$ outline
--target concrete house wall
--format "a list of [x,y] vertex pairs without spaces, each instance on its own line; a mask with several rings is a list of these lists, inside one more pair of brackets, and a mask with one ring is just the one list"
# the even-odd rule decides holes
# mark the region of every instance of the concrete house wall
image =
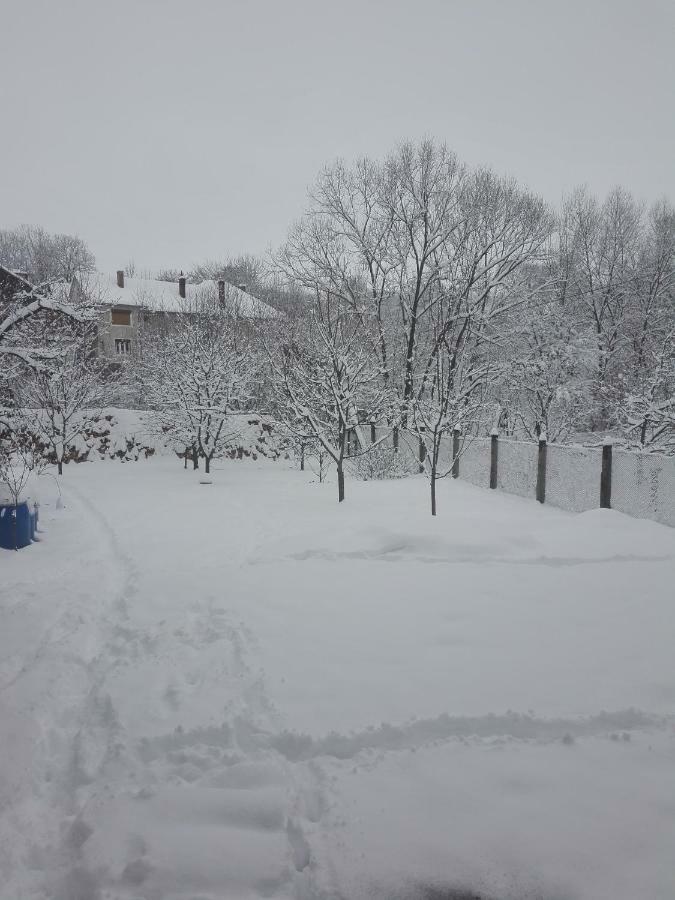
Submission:
[[[117,348],[116,341],[130,341],[131,355],[135,355],[139,352],[140,330],[143,312],[141,309],[128,306],[117,305],[114,307],[109,307],[101,309],[99,318],[98,335],[99,352],[106,357],[114,358],[120,355]],[[117,311],[128,312],[130,316],[130,325],[112,324],[113,310]]]

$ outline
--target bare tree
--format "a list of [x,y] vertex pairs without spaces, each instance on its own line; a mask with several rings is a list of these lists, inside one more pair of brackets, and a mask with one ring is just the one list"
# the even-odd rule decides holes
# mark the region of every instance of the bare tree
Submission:
[[592,335],[555,296],[549,296],[534,304],[529,304],[519,311],[506,336],[508,345],[504,360],[504,377],[495,395],[501,406],[501,420],[508,433],[537,441],[543,431],[551,442],[566,440],[575,431],[583,429],[588,410],[588,402],[595,352],[595,343]]
[[454,451],[442,455],[444,445],[450,450],[452,433],[457,429],[462,429],[465,435],[462,450],[465,449],[482,417],[489,395],[489,389],[496,376],[491,367],[489,354],[481,354],[476,346],[473,353],[464,352],[457,354],[455,348],[446,346],[443,352],[436,353],[432,363],[423,376],[417,397],[412,405],[410,426],[424,450],[423,467],[430,481],[431,513],[434,517],[437,513],[436,483],[451,473],[459,455],[454,456]]
[[[373,353],[368,320],[348,306],[336,295],[328,293],[324,295],[317,294],[307,317],[292,324],[278,326],[275,343],[268,342],[268,353],[278,384],[281,414],[292,433],[314,439],[336,465],[339,503],[345,499],[344,468],[350,434],[364,421],[373,421],[387,412],[390,399],[388,390],[383,384],[380,364]],[[364,443],[351,447],[353,455],[370,452],[371,446]]]
[[618,400],[615,416],[622,433],[632,447],[642,450],[671,453],[675,453],[675,330],[664,335],[661,343],[649,350],[641,368],[641,378],[632,380],[631,388]]
[[4,265],[27,273],[32,281],[39,283],[56,279],[70,280],[77,275],[91,271],[95,268],[95,258],[83,240],[76,236],[61,234],[51,234],[39,227],[24,225],[14,230],[0,230],[0,262]]
[[637,283],[627,321],[627,328],[632,359],[629,367],[637,381],[648,375],[654,361],[654,352],[658,353],[664,342],[664,338],[672,334],[675,324],[675,209],[668,201],[664,200],[652,206],[644,229],[638,263]]
[[569,278],[568,295],[572,301],[584,314],[596,337],[596,358],[595,399],[599,404],[623,345],[625,320],[637,286],[641,230],[641,209],[629,194],[616,187],[602,204],[582,189],[576,191],[565,204],[561,223],[564,251],[569,257],[563,264]]
[[0,489],[8,492],[12,505],[16,506],[21,500],[22,494],[28,483],[32,472],[37,471],[43,467],[45,463],[41,455],[36,450],[22,427],[23,422],[20,416],[10,421],[6,419],[0,420]]
[[[277,258],[281,269],[310,291],[329,291],[357,311],[369,311],[376,326],[372,338],[384,381],[398,392],[404,423],[414,401],[419,373],[434,360],[434,350],[428,346],[436,303],[446,295],[455,309],[468,305],[462,314],[475,330],[477,316],[492,317],[509,290],[509,302],[515,302],[514,280],[519,268],[542,252],[553,223],[541,200],[485,170],[471,172],[444,146],[425,140],[418,145],[404,144],[381,163],[363,159],[350,170],[340,163],[320,174],[306,216],[292,228],[288,241]],[[445,329],[430,340],[443,342],[458,317],[450,313]]]
[[458,224],[456,209],[466,171],[447,148],[424,140],[420,145],[404,144],[381,163],[363,159],[350,170],[340,163],[323,171],[311,196],[310,208],[304,218],[293,228],[278,260],[285,273],[311,291],[329,291],[358,310],[369,307],[377,327],[374,337],[384,380],[394,386],[405,403],[413,396],[413,372],[419,325],[433,304],[433,288],[439,277],[438,254]]
[[119,373],[104,367],[93,359],[87,358],[86,347],[73,347],[52,363],[49,369],[34,370],[23,382],[19,390],[19,399],[24,416],[31,412],[30,431],[48,447],[56,462],[58,473],[62,475],[64,459],[70,444],[83,433],[87,411],[96,415],[96,411],[117,388],[119,381]]
[[195,467],[199,456],[204,457],[207,474],[213,460],[237,431],[231,414],[246,409],[255,387],[256,358],[250,347],[246,328],[236,314],[221,307],[216,298],[206,293],[191,307],[186,305],[182,312],[168,323],[160,333],[148,335],[141,371],[148,405],[155,411],[156,422],[162,433],[171,435],[177,444],[192,449]]

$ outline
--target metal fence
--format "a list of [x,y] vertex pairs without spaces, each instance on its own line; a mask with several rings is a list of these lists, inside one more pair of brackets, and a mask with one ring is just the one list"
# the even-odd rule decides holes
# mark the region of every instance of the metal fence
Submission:
[[[535,499],[570,511],[581,512],[603,506],[612,508],[635,517],[651,519],[675,528],[675,457],[656,454],[630,452],[609,446],[597,447],[526,442],[494,437],[472,438],[462,436],[459,442],[458,477],[478,486],[489,488],[492,480],[496,489],[523,497]],[[411,474],[422,470],[424,454],[418,436],[403,430],[394,432],[384,427],[364,426],[358,429],[357,441],[362,444],[377,441],[384,452],[397,448],[404,462],[402,467]],[[449,435],[442,441],[439,457],[439,473],[449,473],[453,463],[453,437]]]

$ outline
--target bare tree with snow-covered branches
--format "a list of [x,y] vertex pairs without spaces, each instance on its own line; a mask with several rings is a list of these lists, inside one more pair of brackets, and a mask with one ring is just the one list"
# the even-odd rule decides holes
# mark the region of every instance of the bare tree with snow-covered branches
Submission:
[[33,435],[46,445],[55,460],[59,475],[63,470],[63,463],[68,447],[83,432],[88,412],[95,416],[97,411],[115,391],[120,381],[120,374],[86,353],[86,348],[75,346],[65,351],[63,355],[52,361],[50,368],[34,370],[22,381],[18,391],[18,395],[22,416],[30,417],[29,426]]
[[148,335],[142,363],[141,376],[147,405],[154,411],[156,426],[178,446],[192,449],[196,466],[198,457],[205,459],[205,470],[209,473],[212,460],[220,454],[227,443],[237,433],[232,414],[247,408],[254,391],[257,360],[251,348],[246,326],[236,314],[222,308],[214,297],[205,293],[191,308],[187,307],[169,321],[161,333]]
[[349,450],[352,456],[371,451],[372,445],[357,440],[348,448],[349,437],[365,421],[374,421],[390,413],[392,394],[383,382],[380,361],[372,351],[372,319],[346,305],[341,297],[329,293],[315,297],[307,316],[284,328],[276,336],[276,342],[268,350],[279,391],[280,407],[286,424],[293,433],[316,440],[336,466],[339,503],[345,499],[344,464]]

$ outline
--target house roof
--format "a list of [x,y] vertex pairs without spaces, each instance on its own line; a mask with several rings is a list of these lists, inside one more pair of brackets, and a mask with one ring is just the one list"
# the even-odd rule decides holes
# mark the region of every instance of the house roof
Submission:
[[[116,276],[103,273],[91,273],[82,284],[83,291],[88,294],[93,302],[108,306],[121,306],[142,307],[156,311],[177,312],[185,311],[205,296],[216,296],[218,289],[217,281],[205,281],[197,285],[186,283],[186,299],[180,297],[178,283],[148,279],[124,277],[124,288],[118,286]],[[268,305],[242,290],[226,282],[225,286],[227,307],[247,318],[277,318],[280,314]]]
[[[267,319],[280,318],[282,314],[268,304],[229,282],[225,282],[225,289],[226,305],[241,316],[248,318],[263,318]],[[197,291],[208,290],[214,292],[217,296],[218,288],[218,282],[214,280],[207,280],[196,286]]]

